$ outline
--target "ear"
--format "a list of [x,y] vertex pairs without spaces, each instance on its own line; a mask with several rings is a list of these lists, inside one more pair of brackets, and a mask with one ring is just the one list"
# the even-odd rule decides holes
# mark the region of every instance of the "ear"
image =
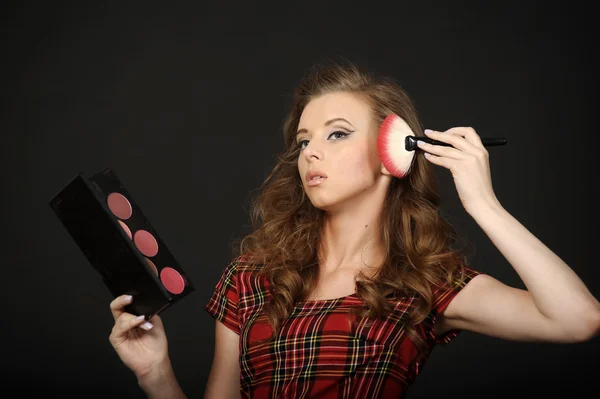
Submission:
[[382,162],[381,164],[381,172],[382,174],[387,176],[391,176],[391,174],[383,164]]

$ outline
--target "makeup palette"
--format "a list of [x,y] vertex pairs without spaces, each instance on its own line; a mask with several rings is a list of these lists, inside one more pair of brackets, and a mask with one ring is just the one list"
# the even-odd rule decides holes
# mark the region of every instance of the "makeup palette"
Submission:
[[164,310],[194,291],[194,287],[174,257],[112,169],[108,168],[87,179],[80,172],[48,202],[51,207],[110,291],[114,297],[126,294],[133,295],[132,304],[128,305],[124,310],[135,315],[143,315],[148,319]]

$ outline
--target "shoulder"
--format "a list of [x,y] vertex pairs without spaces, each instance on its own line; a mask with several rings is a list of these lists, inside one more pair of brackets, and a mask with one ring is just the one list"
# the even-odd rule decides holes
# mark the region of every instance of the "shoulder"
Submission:
[[459,333],[459,329],[452,323],[453,317],[456,314],[457,302],[462,302],[465,297],[473,297],[469,292],[475,284],[480,284],[481,280],[487,277],[484,273],[466,265],[462,265],[449,272],[440,267],[439,271],[444,277],[434,283],[431,283],[432,297],[431,309],[428,318],[428,339],[437,344],[446,344],[452,341]]
[[236,278],[247,278],[251,276],[257,276],[262,269],[262,264],[257,263],[249,254],[244,253],[233,258],[227,266],[226,270],[235,275]]
[[227,264],[222,273],[221,280],[237,292],[237,294],[240,298],[248,295],[253,296],[258,293],[263,291],[267,283],[265,277],[259,272],[264,268],[247,254],[243,254],[235,257]]
[[463,265],[452,270],[450,273],[446,272],[444,279],[431,285],[433,299],[432,308],[435,313],[440,314],[444,312],[449,305],[467,286],[470,282],[478,277],[485,274],[471,267]]
[[262,265],[257,263],[252,259],[250,255],[246,254],[242,254],[232,258],[229,262],[225,267],[223,271],[224,274],[228,274],[233,277],[237,277],[242,276],[249,274],[258,273],[262,269]]

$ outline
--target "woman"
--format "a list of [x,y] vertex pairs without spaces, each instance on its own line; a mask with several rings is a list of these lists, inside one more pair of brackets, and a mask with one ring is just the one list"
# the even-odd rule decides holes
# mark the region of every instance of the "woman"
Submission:
[[[423,132],[410,99],[394,82],[369,75],[353,66],[335,64],[313,70],[296,91],[292,108],[284,127],[286,147],[271,175],[267,178],[252,214],[257,229],[242,241],[241,254],[226,267],[205,310],[216,319],[215,355],[206,391],[206,398],[252,397],[263,398],[400,398],[421,370],[434,345],[449,343],[462,329],[510,340],[558,342],[581,342],[596,336],[600,327],[600,305],[573,271],[501,207],[492,187],[487,152],[473,128],[458,127],[442,132]],[[147,324],[122,310],[130,298],[121,295],[110,304],[116,322],[109,340],[123,361],[134,372],[148,397],[184,397],[170,366],[164,329],[159,316]],[[438,214],[439,198],[433,170],[436,165],[450,170],[463,205],[521,277],[528,290],[515,289],[471,268],[456,247],[455,230]],[[448,143],[453,147],[422,144],[409,174],[401,179],[393,177],[379,161],[376,144],[379,125],[390,112],[401,116],[415,132]]]

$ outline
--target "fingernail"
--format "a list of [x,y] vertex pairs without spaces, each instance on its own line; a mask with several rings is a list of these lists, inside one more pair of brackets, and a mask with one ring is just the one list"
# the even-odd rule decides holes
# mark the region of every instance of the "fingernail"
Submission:
[[147,322],[145,323],[141,326],[141,327],[146,330],[150,330],[153,326],[151,323]]
[[143,315],[139,315],[141,316],[136,317],[136,320],[143,320],[145,316]]
[[125,301],[128,302],[130,302],[132,300],[132,296],[130,295],[129,295],[125,297]]
[[425,129],[424,132],[426,134],[428,134],[432,132],[432,130],[430,129]]

